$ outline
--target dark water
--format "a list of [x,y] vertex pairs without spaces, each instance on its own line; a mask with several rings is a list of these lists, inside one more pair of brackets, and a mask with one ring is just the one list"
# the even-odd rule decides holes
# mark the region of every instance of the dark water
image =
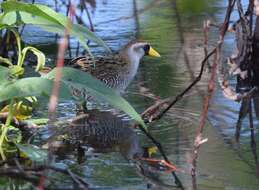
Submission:
[[[150,99],[136,94],[140,83],[152,93],[163,98],[177,95],[183,89],[192,81],[192,75],[197,75],[203,56],[203,39],[202,26],[205,19],[221,22],[224,16],[224,12],[228,1],[199,0],[195,1],[187,0],[177,1],[176,7],[173,1],[165,0],[158,1],[149,9],[136,16],[134,11],[143,9],[153,1],[136,0],[136,4],[131,0],[97,0],[95,9],[90,9],[96,33],[113,49],[117,50],[131,39],[138,37],[151,43],[162,55],[161,59],[145,58],[134,81],[124,95],[137,111],[141,112],[154,102]],[[247,189],[256,190],[259,186],[259,180],[255,176],[254,163],[249,145],[249,131],[243,130],[241,137],[241,145],[239,149],[233,147],[228,140],[233,138],[240,104],[228,100],[223,97],[221,92],[218,88],[211,102],[211,109],[209,113],[209,118],[203,134],[203,138],[208,138],[208,142],[201,146],[198,161],[198,189],[213,189],[240,190]],[[195,131],[199,124],[199,117],[202,109],[203,95],[206,90],[209,74],[205,73],[198,85],[181,101],[172,109],[168,113],[162,120],[151,125],[150,130],[155,137],[162,143],[170,160],[178,167],[186,171],[186,173],[177,173],[187,189],[191,188],[191,178],[188,173],[191,167],[190,160]],[[95,187],[117,189],[146,189],[146,182],[136,174],[135,168],[130,164],[118,153],[100,154],[96,157],[89,157],[85,163],[78,165],[74,155],[59,164],[66,164],[76,171],[85,175],[88,183]],[[55,36],[40,32],[37,28],[26,27],[23,33],[26,42],[34,44],[46,52],[49,58],[49,63],[53,62],[55,46]],[[58,109],[59,119],[69,119],[75,115],[75,107],[72,101],[60,103]],[[230,35],[226,38],[225,55],[230,54],[233,41]],[[165,183],[173,184],[172,176],[164,173],[161,177]],[[210,34],[210,45],[216,44],[217,35],[213,29]],[[71,40],[72,55],[75,55],[77,43]],[[93,46],[92,51],[100,54],[104,49]],[[141,134],[142,143],[146,145],[151,143]],[[187,54],[189,61],[188,65],[183,52]],[[42,108],[46,110],[46,102],[42,102]],[[55,7],[54,3],[49,0],[48,5]],[[248,127],[248,122],[244,120],[244,126]],[[47,113],[38,113],[42,116],[47,116]],[[46,0],[36,1],[46,4]],[[66,185],[66,180],[61,183]],[[112,20],[118,18],[117,22]]]

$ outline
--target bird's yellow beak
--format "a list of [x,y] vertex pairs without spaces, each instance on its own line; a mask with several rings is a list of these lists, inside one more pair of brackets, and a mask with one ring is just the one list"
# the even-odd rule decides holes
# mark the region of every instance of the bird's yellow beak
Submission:
[[150,48],[148,52],[148,55],[154,57],[161,57],[159,53],[150,46]]
[[153,147],[149,147],[148,146],[147,151],[150,158],[153,154],[157,153],[158,149],[156,146],[151,146]]

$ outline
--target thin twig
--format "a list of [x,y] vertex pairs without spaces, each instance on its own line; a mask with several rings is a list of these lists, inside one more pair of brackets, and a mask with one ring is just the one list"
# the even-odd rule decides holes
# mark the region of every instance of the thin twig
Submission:
[[250,97],[249,102],[249,116],[250,132],[250,144],[253,156],[254,156],[254,158],[256,169],[256,174],[258,178],[259,176],[259,164],[258,159],[256,146],[257,146],[256,144],[254,132],[253,118],[252,109],[252,102]]
[[[208,54],[208,35],[209,31],[210,21],[206,20],[208,21],[204,21],[203,29],[204,37],[204,54],[206,58]],[[210,69],[210,64],[208,59],[207,62],[206,62],[209,69]]]
[[[66,46],[68,46],[64,49],[67,49],[69,54],[70,59],[72,56],[71,48],[71,44],[69,35],[69,31],[68,31],[67,32],[67,34],[65,34],[63,40],[65,37],[67,41],[66,44],[67,42]],[[71,0],[69,0],[68,3],[66,12],[66,16],[68,17],[70,13],[71,9],[70,11],[71,7],[70,9],[71,5]],[[73,22],[72,18],[70,17],[71,22]],[[70,29],[71,27],[70,25],[70,28],[68,30],[71,30]],[[68,27],[69,25],[69,24],[67,25]]]
[[[17,179],[22,179],[30,182],[35,185],[43,178],[44,179],[46,178],[45,171],[47,170],[51,170],[55,172],[63,174],[70,177],[73,182],[79,187],[82,189],[83,189],[87,190],[89,186],[82,178],[71,171],[72,170],[67,169],[57,168],[52,166],[46,165],[40,165],[42,166],[37,166],[33,167],[18,169],[22,166],[14,168],[11,166],[7,166],[1,169],[0,174],[0,176],[16,178]],[[44,189],[44,183],[43,186],[38,187],[38,189]],[[21,164],[17,163],[15,163],[19,165]],[[7,164],[6,161],[5,164]]]
[[228,28],[229,24],[230,17],[233,10],[233,8],[235,4],[235,0],[229,0],[229,2],[224,21],[223,25],[220,28],[220,33],[218,45],[217,45],[213,63],[211,75],[210,79],[208,83],[208,94],[206,98],[205,96],[202,113],[200,118],[200,122],[199,126],[196,131],[196,137],[195,135],[194,145],[192,153],[192,167],[191,171],[192,181],[192,188],[193,190],[197,190],[196,173],[197,160],[198,156],[198,152],[199,148],[202,143],[206,142],[206,140],[202,139],[202,133],[205,126],[207,116],[209,107],[209,104],[215,88],[215,80],[217,68],[221,61],[221,50],[225,35],[226,32]]
[[192,188],[193,190],[197,190],[196,177],[196,169],[198,154],[198,150],[200,146],[204,141],[202,138],[202,134],[206,121],[209,107],[209,103],[213,94],[215,87],[215,82],[216,70],[218,61],[218,50],[215,55],[214,60],[212,67],[212,70],[211,77],[208,83],[208,95],[205,97],[203,106],[203,110],[201,114],[199,127],[197,129],[195,138],[194,142],[194,146],[192,156],[192,168],[191,172],[192,178]]
[[249,98],[246,98],[242,100],[241,105],[239,110],[239,114],[236,126],[235,137],[236,142],[238,143],[240,138],[240,133],[242,126],[242,122],[243,120],[246,116],[248,112],[249,108],[249,100],[250,102]]
[[94,26],[92,21],[91,16],[88,9],[87,5],[85,3],[87,2],[83,3],[83,5],[87,14],[87,17],[90,25],[90,29],[93,33],[94,31]]
[[[161,154],[163,158],[166,162],[171,163],[167,157],[160,142],[155,139],[151,134],[140,125],[139,126],[139,130],[140,128],[142,132],[151,140],[153,144],[155,144]],[[174,171],[171,172],[175,180],[175,184],[182,190],[184,190],[184,188],[181,181],[180,180]]]
[[[215,48],[207,55],[208,56],[204,58],[201,64],[201,68],[199,74],[192,83],[174,98],[171,102],[162,112],[152,119],[152,121],[158,120],[162,118],[164,114],[166,114],[167,111],[171,109],[172,106],[176,104],[179,100],[181,100],[186,93],[201,80],[202,75],[204,70],[204,67],[208,59],[216,52],[216,48]],[[144,121],[147,123],[149,123],[149,121],[147,120]]]
[[[54,130],[52,129],[56,127],[54,127],[54,123],[56,119],[56,109],[58,102],[58,100],[60,85],[62,75],[61,70],[64,64],[64,57],[68,44],[68,38],[71,28],[71,21],[72,21],[75,14],[75,10],[74,6],[70,3],[68,15],[69,17],[66,27],[65,26],[64,36],[60,42],[59,45],[57,63],[56,67],[57,67],[55,78],[53,84],[52,92],[50,97],[49,104],[48,112],[49,114],[49,127],[50,131],[52,134],[53,136]],[[52,163],[53,159],[52,152],[53,152],[52,143],[52,138],[50,138],[49,141],[50,146],[49,147],[48,155],[49,163]],[[46,175],[43,175],[40,181],[39,188],[43,187],[44,180]]]

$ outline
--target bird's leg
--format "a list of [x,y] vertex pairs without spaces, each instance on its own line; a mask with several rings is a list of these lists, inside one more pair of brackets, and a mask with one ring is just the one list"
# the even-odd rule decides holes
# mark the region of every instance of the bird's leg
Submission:
[[87,113],[88,109],[87,108],[87,100],[85,100],[83,101],[81,107],[82,105],[82,109],[83,113]]
[[88,112],[87,105],[87,100],[85,100],[81,102],[76,104],[76,115],[78,115],[83,114]]
[[77,148],[77,160],[79,164],[84,162],[85,160],[86,162],[85,152],[84,147],[83,149],[80,143],[78,143]]

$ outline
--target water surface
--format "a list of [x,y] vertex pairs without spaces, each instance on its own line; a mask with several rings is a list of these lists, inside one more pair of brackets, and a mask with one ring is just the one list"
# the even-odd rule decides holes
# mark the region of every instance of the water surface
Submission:
[[[152,7],[137,15],[133,12],[144,9],[153,1],[131,0],[113,0],[107,1],[97,0],[95,9],[90,10],[96,33],[115,51],[132,39],[137,38],[145,39],[162,55],[161,59],[145,58],[134,81],[127,90],[124,96],[140,113],[154,102],[149,98],[137,95],[139,84],[149,89],[151,93],[162,98],[175,96],[190,83],[199,71],[201,61],[204,57],[203,50],[203,35],[202,28],[204,20],[209,19],[218,22],[222,22],[228,1],[199,0],[194,2],[189,0],[177,1],[175,5],[173,1],[165,0],[158,1]],[[198,189],[225,189],[229,190],[248,189],[254,190],[258,189],[259,181],[255,176],[254,162],[250,152],[247,131],[242,132],[240,149],[235,149],[226,139],[233,139],[240,104],[228,100],[223,97],[221,91],[217,89],[211,103],[209,118],[203,134],[203,138],[208,138],[208,142],[201,146],[198,161]],[[191,168],[190,161],[195,131],[199,124],[199,119],[203,102],[203,96],[207,89],[208,73],[206,72],[197,86],[158,122],[153,123],[150,127],[150,132],[162,143],[170,160],[178,167],[188,172]],[[73,168],[86,176],[86,180],[94,187],[117,189],[146,189],[146,181],[137,175],[134,166],[130,164],[118,153],[99,154],[95,157],[90,157],[82,165],[77,165],[75,158],[72,154],[70,159],[61,162],[68,164]],[[26,27],[23,33],[26,42],[36,44],[44,50],[50,59],[49,64],[53,62],[56,54],[48,49],[54,48],[55,36],[40,32],[35,28]],[[59,119],[69,119],[75,115],[75,106],[71,100],[60,104],[58,108]],[[177,173],[187,189],[191,188],[191,176],[187,173]],[[229,35],[226,40],[226,55],[231,53],[230,48],[234,39]],[[217,34],[213,29],[210,34],[210,45],[216,44]],[[173,184],[172,175],[165,174],[161,177],[165,183]],[[71,42],[72,56],[76,54],[77,42],[73,40]],[[93,51],[98,54],[105,50],[90,43]],[[149,141],[140,133],[143,144],[150,145]],[[43,102],[41,107],[46,111],[46,102]],[[48,113],[38,112],[42,117]],[[54,8],[52,1],[48,4]],[[248,126],[247,120],[243,124]],[[186,54],[189,61],[186,61]],[[41,3],[47,3],[42,0]]]

